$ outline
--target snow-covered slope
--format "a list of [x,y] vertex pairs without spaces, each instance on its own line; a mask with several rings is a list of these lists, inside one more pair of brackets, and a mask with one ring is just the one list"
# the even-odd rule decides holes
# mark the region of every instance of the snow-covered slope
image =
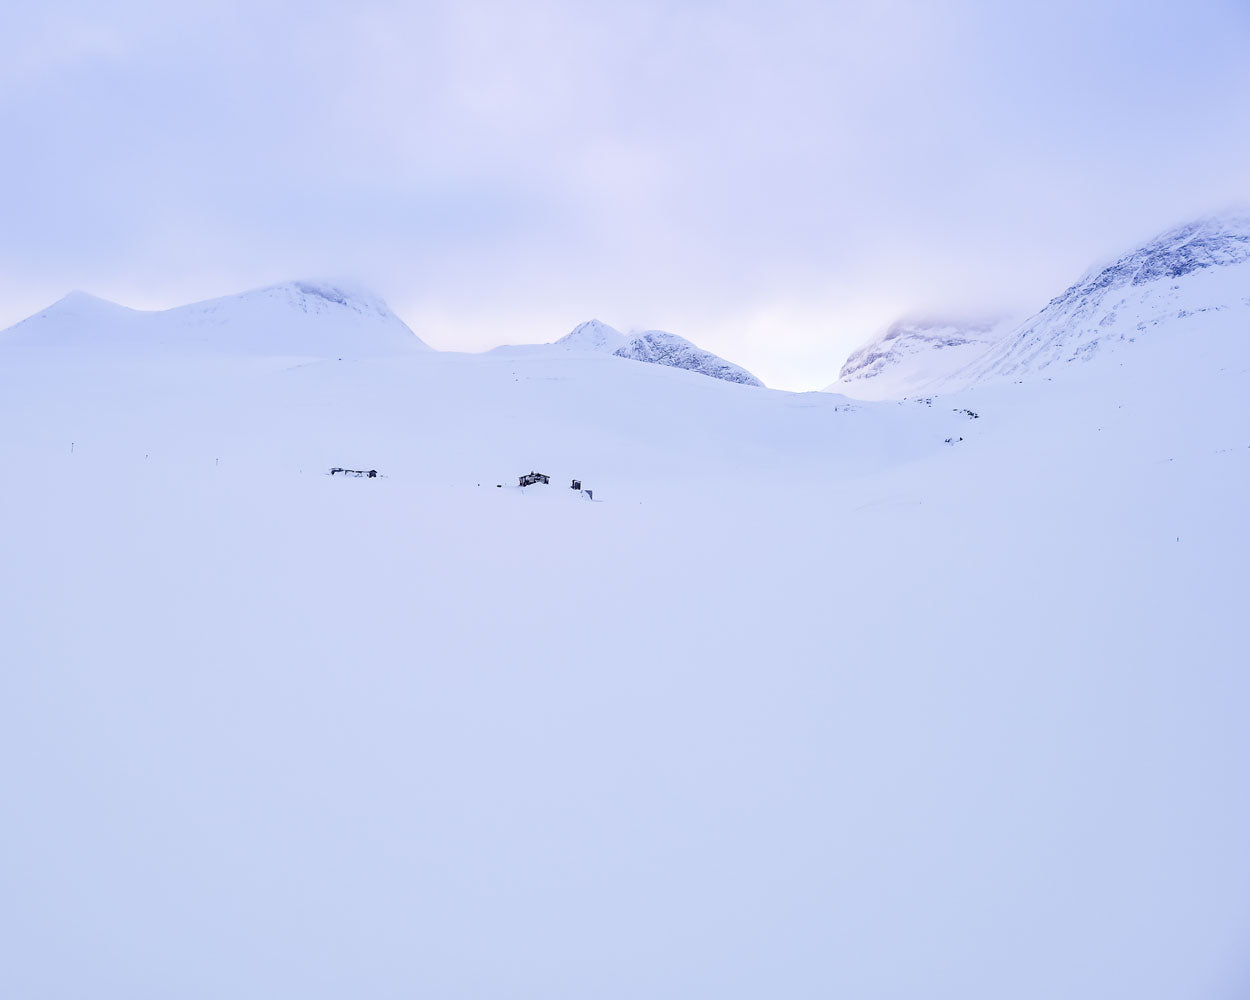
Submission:
[[596,318],[580,324],[569,333],[552,343],[535,344],[503,345],[492,349],[488,354],[523,357],[528,356],[558,355],[572,353],[611,353],[626,343],[629,338]]
[[1173,349],[1187,351],[1193,318],[1211,312],[1229,312],[1250,319],[1250,213],[1232,213],[1203,219],[1170,230],[1107,265],[1095,268],[1014,330],[1000,325],[929,322],[900,322],[849,357],[838,380],[825,389],[857,398],[879,400],[955,392],[981,382],[1055,374],[1071,364],[1111,355],[1147,337],[1181,338]]
[[[62,352],[47,338],[0,351],[0,792],[0,994],[19,998],[539,997],[563,1000],[958,997],[962,1000],[1231,1000],[1245,995],[1250,907],[1250,672],[1245,669],[1250,470],[1250,338],[1242,315],[1228,308],[1186,318],[1183,352],[1170,337],[1144,337],[1112,365],[1075,365],[1080,377],[993,382],[932,402],[850,403],[834,394],[762,391],[588,352],[521,358],[411,351],[347,362],[271,363],[252,354],[120,350],[104,336]],[[325,475],[331,466],[380,470],[376,480]],[[553,483],[519,490],[515,476],[535,469]],[[79,300],[99,324],[116,310]]]
[[853,398],[874,400],[895,399],[924,394],[934,385],[983,354],[1007,332],[1002,324],[978,322],[957,322],[937,320],[901,320],[891,325],[885,332],[849,356],[841,371],[839,380],[823,390],[843,394]]
[[507,345],[493,349],[489,354],[513,357],[538,357],[572,353],[607,354],[616,357],[679,368],[727,381],[756,386],[764,385],[759,379],[741,367],[731,363],[679,336],[661,331],[649,331],[627,336],[598,320],[591,320],[581,324],[568,334],[551,344],[527,345]]
[[72,293],[41,312],[0,333],[0,348],[67,351],[97,350],[105,354],[139,356],[189,352],[234,357],[362,358],[397,355],[430,350],[377,296],[324,283],[292,282],[157,312],[138,312],[80,292]]
[[1053,375],[1060,367],[1112,354],[1138,341],[1163,336],[1172,338],[1175,351],[1192,350],[1191,337],[1199,334],[1194,319],[1210,312],[1229,312],[1250,323],[1250,214],[1232,214],[1200,220],[1168,231],[1106,266],[1094,269],[986,353],[943,381],[947,390],[993,379],[1018,379],[1045,373]]
[[629,339],[619,331],[596,319],[592,319],[579,325],[568,334],[556,341],[553,346],[566,351],[579,351],[611,353],[624,346]]
[[646,331],[632,337],[626,344],[615,351],[613,356],[683,369],[726,381],[755,386],[763,386],[763,382],[743,368],[699,347],[682,337],[662,331]]
[[62,349],[87,348],[94,352],[103,351],[121,352],[130,348],[136,340],[135,332],[147,322],[151,314],[140,312],[81,291],[73,291],[43,310],[0,332],[0,349],[28,347],[42,355]]

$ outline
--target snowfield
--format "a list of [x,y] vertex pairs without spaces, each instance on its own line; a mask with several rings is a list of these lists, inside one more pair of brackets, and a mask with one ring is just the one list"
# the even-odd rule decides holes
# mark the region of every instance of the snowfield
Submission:
[[[1247,652],[1250,323],[1231,307],[1164,323],[1118,352],[921,401],[858,403],[830,393],[789,394],[588,352],[447,355],[404,340],[388,314],[296,291],[222,300],[216,312],[137,314],[78,298],[0,335],[1,602],[6,668],[0,674],[0,995],[25,998],[800,997],[1231,1000],[1250,990],[1250,675]],[[328,477],[330,467],[379,470],[380,479]],[[516,487],[531,468],[552,476],[551,486]]]

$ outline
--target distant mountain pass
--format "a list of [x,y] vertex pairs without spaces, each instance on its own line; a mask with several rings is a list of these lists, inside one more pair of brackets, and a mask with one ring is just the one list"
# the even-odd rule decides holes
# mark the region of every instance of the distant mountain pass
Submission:
[[985,353],[1006,332],[1000,324],[979,322],[930,320],[900,320],[889,327],[883,334],[852,354],[842,368],[839,380],[825,389],[857,398],[872,400],[892,399],[925,394],[934,386]]

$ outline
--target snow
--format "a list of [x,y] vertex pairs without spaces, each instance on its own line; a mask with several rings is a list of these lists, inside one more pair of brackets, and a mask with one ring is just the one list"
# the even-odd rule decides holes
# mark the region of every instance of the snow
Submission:
[[1168,328],[1210,311],[1231,311],[1250,318],[1250,214],[1231,212],[1181,225],[1120,256],[1110,264],[1097,266],[1018,327],[934,321],[900,321],[849,357],[837,381],[825,389],[863,399],[884,400],[953,392],[992,380],[1049,377],[1055,368],[1116,352],[1149,336],[1156,327]]
[[571,332],[555,342],[556,346],[568,351],[584,351],[612,353],[625,345],[630,338],[599,320],[593,319],[579,325]]
[[612,353],[627,342],[629,338],[596,318],[580,324],[569,333],[552,343],[542,344],[504,345],[493,349],[487,353],[514,356],[527,356],[564,353]]
[[825,391],[842,393],[855,398],[874,400],[897,399],[925,394],[984,353],[1010,331],[1003,324],[977,321],[923,320],[900,320],[852,354],[842,368],[838,381],[827,387]]
[[77,291],[3,333],[4,345],[10,349],[24,348],[37,354],[96,351],[105,356],[126,355],[145,358],[217,355],[221,357],[359,358],[401,355],[430,349],[373,294],[326,283],[293,282],[158,312],[139,312]]
[[587,354],[608,354],[619,358],[679,368],[722,380],[763,387],[762,382],[744,369],[676,335],[661,331],[648,331],[627,336],[598,320],[590,320],[581,324],[568,334],[551,344],[507,345],[495,348],[487,354],[516,358],[537,357],[572,353]]
[[1170,327],[1203,312],[1230,310],[1250,319],[1250,216],[1232,214],[1202,220],[1171,230],[1104,267],[1092,271],[1051,302],[1013,334],[953,377],[952,384],[960,385],[992,379],[1035,376],[1057,365],[1090,359],[1097,354],[1113,353],[1141,338],[1148,338],[1159,325]]
[[[76,297],[0,336],[0,517],[6,670],[0,673],[0,984],[13,997],[694,997],[1229,998],[1243,995],[1250,977],[1250,813],[1244,497],[1250,484],[1250,344],[1245,313],[1229,307],[1163,321],[1116,352],[927,401],[863,403],[830,393],[789,394],[591,353],[473,356],[421,350],[382,314],[289,289],[151,316]],[[377,480],[325,476],[331,466],[379,469]],[[551,487],[513,485],[530,468],[552,475]]]
[[671,333],[654,330],[643,332],[631,338],[627,344],[615,351],[615,356],[633,360],[685,369],[723,380],[762,388],[763,383],[748,371],[709,352],[698,347],[686,339]]

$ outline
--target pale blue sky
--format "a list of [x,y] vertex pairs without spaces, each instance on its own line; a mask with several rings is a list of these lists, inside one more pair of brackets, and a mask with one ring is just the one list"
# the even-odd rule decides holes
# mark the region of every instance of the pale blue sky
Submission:
[[475,350],[503,342],[553,339],[590,315],[624,328],[662,327],[684,335],[786,388],[817,388],[833,380],[846,353],[899,313],[1028,311],[1041,305],[1093,262],[1190,216],[1250,200],[1250,7],[1248,2],[834,2],[426,3],[218,2],[210,4],[8,2],[0,47],[0,325],[8,325],[77,286],[137,307],[167,306],[295,277],[345,277],[374,288],[434,347]]

